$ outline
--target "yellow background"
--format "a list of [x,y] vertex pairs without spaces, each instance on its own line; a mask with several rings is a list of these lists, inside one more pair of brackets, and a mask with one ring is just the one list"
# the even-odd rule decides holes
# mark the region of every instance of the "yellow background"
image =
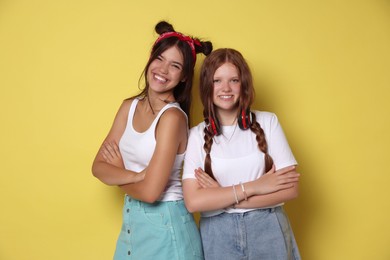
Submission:
[[[300,167],[302,175],[300,197],[286,206],[303,258],[307,260],[363,259],[390,260],[390,223],[389,219],[390,175],[388,170],[390,142],[390,99],[390,2],[385,0],[361,1],[265,1],[201,0],[195,1],[69,0],[65,1],[35,0],[0,0],[0,211],[0,259],[111,259],[121,223],[122,194],[118,188],[105,186],[92,176],[90,168],[97,149],[108,131],[121,100],[138,92],[137,83],[147,59],[151,45],[155,39],[154,26],[160,19],[167,19],[180,31],[213,41],[215,48],[230,47],[240,50],[246,58],[253,71],[257,94],[255,108],[274,112],[278,115]],[[202,120],[198,95],[195,91],[192,124]],[[197,62],[196,75],[200,72]]]

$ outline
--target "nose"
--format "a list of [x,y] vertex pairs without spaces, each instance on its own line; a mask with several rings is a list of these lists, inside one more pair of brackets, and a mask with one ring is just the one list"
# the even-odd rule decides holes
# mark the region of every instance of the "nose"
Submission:
[[222,82],[222,91],[225,92],[230,92],[231,91],[231,87],[229,83],[230,82]]
[[168,69],[169,65],[167,62],[162,62],[160,65],[159,70],[161,73],[166,74],[168,73]]

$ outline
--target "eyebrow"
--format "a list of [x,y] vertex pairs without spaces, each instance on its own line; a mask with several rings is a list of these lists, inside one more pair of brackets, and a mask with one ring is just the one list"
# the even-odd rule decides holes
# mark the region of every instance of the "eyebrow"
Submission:
[[179,62],[174,61],[171,63],[179,65],[182,67],[184,67],[182,66],[184,65]]
[[[227,78],[231,79],[240,79],[240,76],[236,75],[238,76],[233,76]],[[213,76],[213,79],[216,79],[217,77],[217,79],[225,77],[223,76]]]
[[[181,66],[182,68],[184,65],[177,61],[173,61],[175,60],[171,61],[173,64],[176,64]],[[165,60],[167,59],[161,54],[159,56],[163,58]]]

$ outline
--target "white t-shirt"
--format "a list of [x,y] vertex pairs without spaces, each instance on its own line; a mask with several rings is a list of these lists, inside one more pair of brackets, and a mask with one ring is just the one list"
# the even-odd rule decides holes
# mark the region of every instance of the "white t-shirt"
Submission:
[[[213,142],[210,153],[213,173],[219,184],[224,187],[255,180],[263,174],[265,170],[264,153],[259,150],[255,134],[250,130],[242,130],[236,125],[232,126],[221,126],[222,134],[213,138]],[[264,131],[268,147],[268,151],[274,162],[276,169],[278,169],[297,164],[289,146],[283,131],[275,114],[268,112],[253,111],[256,115],[257,120]],[[199,167],[204,169],[204,163],[206,154],[203,148],[204,142],[204,131],[205,123],[204,121],[191,129],[185,158],[184,162],[183,179],[195,178],[194,170]],[[202,216],[211,216],[223,212],[233,213],[234,212],[246,212],[254,209],[238,209],[229,208],[216,211],[202,212]]]
[[[148,166],[154,152],[156,144],[155,135],[156,126],[163,113],[168,109],[178,109],[186,115],[181,109],[178,103],[171,103],[167,104],[161,109],[151,125],[145,132],[137,132],[133,127],[133,119],[136,107],[138,103],[139,99],[134,99],[130,107],[128,117],[126,128],[120,140],[119,145],[120,151],[124,162],[125,168],[136,172],[140,172]],[[183,199],[180,175],[185,153],[181,154],[177,154],[175,160],[167,185],[165,189],[158,200],[161,201],[174,201]]]

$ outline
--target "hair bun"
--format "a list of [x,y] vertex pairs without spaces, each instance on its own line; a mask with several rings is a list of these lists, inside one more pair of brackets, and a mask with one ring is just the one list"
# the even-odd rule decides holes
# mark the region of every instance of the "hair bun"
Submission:
[[203,48],[202,53],[207,56],[208,55],[212,52],[213,48],[213,46],[211,42],[209,41],[204,41],[206,42],[201,42],[201,44]]
[[155,31],[160,35],[167,32],[173,32],[175,31],[172,25],[169,23],[165,21],[161,21],[157,23],[155,27]]
[[196,45],[195,46],[196,53],[202,53],[207,56],[208,55],[212,52],[213,48],[213,46],[211,42],[209,41],[200,41],[199,39],[195,39],[198,40],[201,45],[202,46]]

